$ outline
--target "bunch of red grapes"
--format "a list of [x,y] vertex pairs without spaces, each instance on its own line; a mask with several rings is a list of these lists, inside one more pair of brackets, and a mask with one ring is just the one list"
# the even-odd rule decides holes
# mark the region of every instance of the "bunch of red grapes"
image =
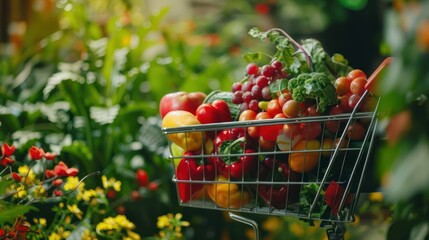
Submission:
[[263,65],[262,67],[258,67],[258,65],[254,63],[249,63],[246,67],[247,78],[245,79],[246,81],[235,82],[232,86],[232,90],[233,94],[232,102],[235,104],[240,104],[240,112],[250,109],[256,112],[260,111],[259,104],[260,101],[268,101],[272,99],[272,95],[269,89],[269,84],[274,81],[278,79],[288,78],[288,73],[283,70],[283,64],[279,61],[275,60],[270,64]]

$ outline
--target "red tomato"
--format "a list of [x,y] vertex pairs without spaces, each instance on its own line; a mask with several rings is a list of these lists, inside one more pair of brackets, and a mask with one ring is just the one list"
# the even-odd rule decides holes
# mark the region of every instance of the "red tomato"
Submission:
[[366,130],[364,126],[360,123],[358,122],[354,122],[348,127],[347,132],[347,137],[353,140],[362,140],[365,136]]
[[301,131],[300,124],[296,123],[291,123],[287,124],[284,124],[283,129],[284,134],[289,138],[292,139],[301,134]]
[[360,77],[353,79],[351,83],[350,84],[350,92],[354,94],[358,94],[361,95],[366,91],[365,86],[367,82],[366,78]]
[[317,107],[317,105],[315,104],[313,105],[311,105],[307,107],[306,112],[306,116],[320,116],[320,112],[318,112]]
[[349,93],[344,95],[340,97],[339,98],[340,102],[339,106],[342,108],[343,112],[351,112],[352,110],[352,108],[350,106],[348,101],[350,97],[352,94],[353,93]]
[[363,112],[372,112],[374,111],[377,104],[378,100],[376,97],[372,96],[366,96],[361,105],[359,109]]
[[249,110],[245,110],[240,114],[239,119],[239,121],[256,120],[255,119],[258,113],[252,110],[248,109]]
[[[325,127],[329,132],[336,134],[335,133],[341,129],[339,129],[340,125],[340,121],[338,120],[330,120],[325,122]],[[335,115],[339,114],[344,113],[344,111],[340,106],[336,105],[337,106],[333,106],[330,111],[330,115]]]
[[367,76],[366,75],[362,70],[358,69],[353,69],[355,70],[350,71],[347,76],[350,80],[352,80],[359,77],[363,77],[363,78],[367,79]]
[[276,146],[276,142],[274,139],[273,141],[265,139],[262,137],[260,137],[259,142],[259,146],[262,150],[267,151],[274,151]]
[[289,118],[293,118],[298,116],[300,110],[300,106],[299,102],[295,101],[296,100],[291,99],[284,104],[282,108],[282,112]]
[[279,113],[282,113],[282,107],[279,103],[279,100],[277,98],[273,98],[275,99],[270,100],[268,104],[266,112],[267,112],[272,116],[274,116]]
[[[252,110],[249,109],[242,112],[239,117],[239,121],[244,121],[255,120],[256,117],[258,113]],[[259,138],[259,127],[256,127],[252,126],[247,128],[247,133],[250,137],[255,138]]]
[[[259,129],[259,136],[265,140],[271,141],[275,141],[276,140],[278,135],[283,127],[284,126],[279,124],[279,125],[275,124],[277,125],[272,125],[260,126]],[[256,117],[256,120],[269,119],[274,118],[267,112],[259,112]]]
[[350,84],[352,80],[346,77],[340,77],[336,79],[335,82],[336,91],[339,96],[346,95],[344,94],[350,93]]
[[348,104],[351,109],[354,109],[356,106],[361,97],[361,95],[357,94],[352,94],[348,99]]
[[301,134],[303,138],[303,139],[310,140],[316,139],[321,135],[322,131],[322,127],[320,123],[316,122],[311,122],[307,123],[302,123],[300,127],[301,127]]
[[292,99],[292,96],[290,92],[288,91],[284,91],[283,93],[278,96],[278,100],[280,105],[283,106],[287,101]]

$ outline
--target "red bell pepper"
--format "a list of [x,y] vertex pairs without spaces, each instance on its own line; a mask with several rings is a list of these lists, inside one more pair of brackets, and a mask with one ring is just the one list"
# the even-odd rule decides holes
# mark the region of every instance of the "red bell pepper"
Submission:
[[[190,157],[184,157],[177,166],[176,171],[176,177],[178,181],[177,185],[179,193],[179,196],[182,202],[187,202],[193,198],[202,190],[204,185],[201,183],[191,183],[191,181],[200,181],[204,180],[211,181],[215,179],[215,173],[213,165],[209,163],[205,163],[199,164],[197,159]],[[190,152],[185,152],[184,155],[187,156],[191,156],[194,155]]]
[[[283,209],[287,207],[287,205],[298,201],[300,186],[296,184],[272,184],[262,183],[258,185],[258,194],[268,206],[278,209]],[[259,180],[262,181],[282,182],[289,183],[294,182],[298,180],[298,174],[295,173],[289,170],[285,162],[270,157],[266,157],[262,162],[260,166],[259,175]]]
[[[344,187],[343,187],[333,180],[332,180],[328,186],[325,192],[325,201],[327,204],[331,209],[331,214],[336,215],[340,209],[339,209],[341,201],[345,193],[345,191]],[[348,205],[352,202],[353,196],[354,195],[350,193],[345,197],[344,206]]]
[[195,114],[198,120],[203,124],[222,122],[227,122],[232,121],[232,119],[229,107],[226,102],[220,99],[218,99],[210,103],[205,103],[200,105],[197,109]]
[[257,169],[258,159],[258,155],[251,155],[256,152],[252,146],[253,143],[249,143],[244,136],[244,129],[240,128],[222,130],[216,137],[214,141],[214,152],[220,156],[211,157],[210,160],[220,174],[227,178],[240,179],[240,178],[254,175]]

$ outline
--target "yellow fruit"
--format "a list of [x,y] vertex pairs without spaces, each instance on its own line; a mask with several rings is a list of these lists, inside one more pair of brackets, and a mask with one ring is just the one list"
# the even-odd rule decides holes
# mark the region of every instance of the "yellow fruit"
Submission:
[[317,166],[319,159],[320,155],[320,151],[307,151],[310,150],[315,150],[320,149],[320,142],[317,140],[312,140],[304,141],[306,140],[301,140],[293,147],[293,151],[301,151],[299,152],[294,152],[289,155],[288,163],[291,170],[298,173],[304,173],[313,170]]
[[[204,134],[203,132],[180,132],[176,133],[168,134],[167,137],[170,141],[174,143],[184,150],[191,151],[199,150],[202,146]],[[186,111],[180,110],[174,110],[166,114],[162,120],[162,127],[165,128],[181,127],[201,124],[197,118],[191,113]]]

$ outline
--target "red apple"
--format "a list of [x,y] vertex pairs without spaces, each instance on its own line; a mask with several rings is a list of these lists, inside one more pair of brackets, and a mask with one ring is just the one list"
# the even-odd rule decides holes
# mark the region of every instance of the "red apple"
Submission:
[[182,91],[178,92],[168,93],[162,97],[160,101],[159,108],[160,114],[162,118],[169,112],[175,110],[182,110],[187,111],[195,115],[196,110],[203,102],[206,97],[206,94],[202,92],[193,92],[189,93]]

